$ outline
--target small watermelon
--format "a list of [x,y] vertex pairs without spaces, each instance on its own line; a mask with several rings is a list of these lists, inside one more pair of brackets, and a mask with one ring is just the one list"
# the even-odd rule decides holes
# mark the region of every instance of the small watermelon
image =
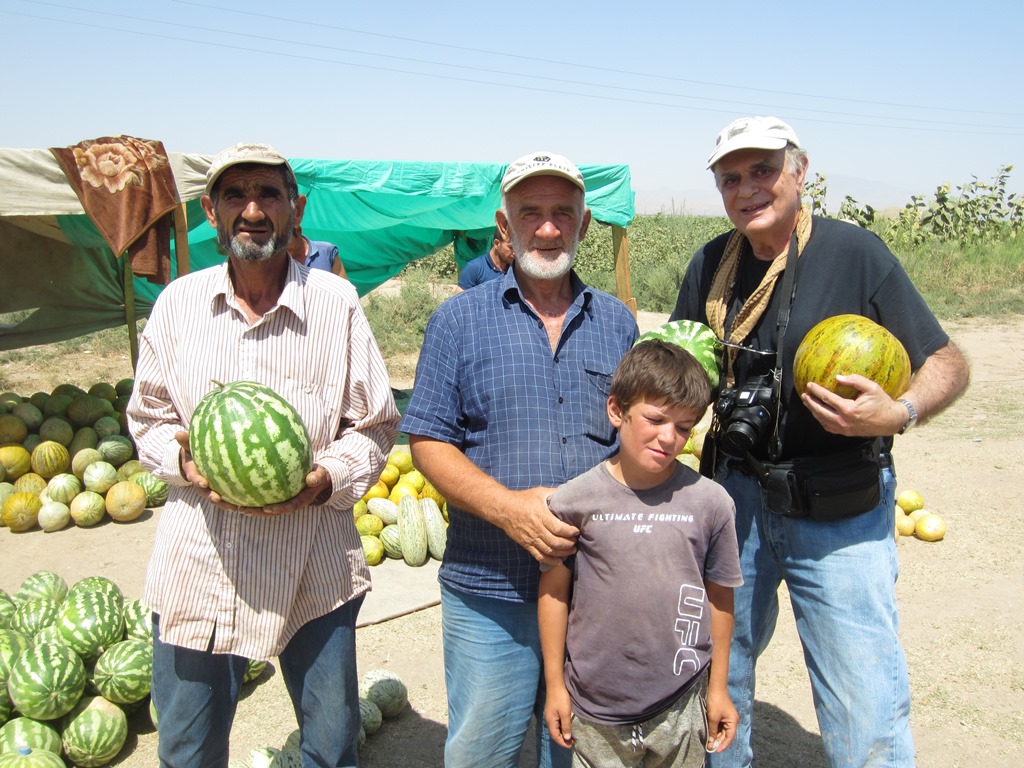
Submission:
[[312,465],[312,452],[308,434],[300,416],[290,404],[268,387],[254,382],[243,381],[216,387],[199,402],[190,421],[190,450],[197,467],[210,485],[227,503],[250,507],[260,507],[294,498],[305,486],[305,478]]
[[16,751],[19,747],[24,746],[37,750],[46,750],[59,754],[62,748],[60,734],[48,724],[23,716],[11,719],[0,728],[0,753],[5,752]]
[[69,590],[68,584],[62,577],[52,571],[40,570],[30,575],[23,581],[14,597],[16,602],[22,602],[40,597],[48,597],[59,603],[65,599]]
[[62,740],[65,752],[74,765],[84,768],[96,768],[107,764],[116,757],[123,747],[128,735],[127,717],[122,709],[100,696],[83,698],[68,714],[64,721]]
[[152,644],[142,640],[128,639],[116,643],[107,648],[97,660],[89,680],[95,690],[106,699],[117,704],[131,704],[142,700],[149,694],[152,674],[153,659]]
[[0,752],[0,768],[64,768],[65,764],[59,753],[60,748],[58,744],[58,752],[27,746],[18,747],[16,751]]
[[8,693],[16,709],[24,715],[39,720],[52,720],[69,712],[80,699],[85,688],[86,672],[83,661],[72,649],[62,645],[43,643],[34,646],[22,653],[13,664],[8,680]]
[[718,391],[723,347],[711,329],[705,324],[687,320],[678,320],[670,322],[644,333],[638,338],[637,343],[652,339],[659,339],[679,346],[691,353],[707,374],[713,391]]

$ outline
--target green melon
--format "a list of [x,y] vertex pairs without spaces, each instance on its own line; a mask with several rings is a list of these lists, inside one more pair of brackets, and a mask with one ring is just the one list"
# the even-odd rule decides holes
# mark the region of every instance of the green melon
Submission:
[[442,512],[436,502],[430,498],[420,499],[420,506],[423,513],[426,534],[429,553],[431,557],[437,560],[442,560],[446,548],[447,528]]
[[105,416],[98,419],[92,426],[98,437],[101,439],[111,435],[120,435],[120,424],[115,416]]
[[358,688],[360,696],[373,702],[380,710],[384,718],[391,718],[397,716],[408,704],[408,693],[405,685],[395,672],[384,669],[373,669],[364,674],[360,679]]
[[45,749],[22,746],[14,750],[0,753],[0,768],[64,768],[65,764],[60,755],[60,745],[58,743],[57,752]]
[[37,597],[20,603],[11,619],[10,628],[31,638],[47,626],[55,623],[60,611],[60,603],[52,598],[48,597]]
[[912,373],[909,357],[901,342],[885,328],[865,317],[854,314],[846,314],[827,318],[810,329],[796,350],[793,369],[794,383],[797,393],[803,393],[808,383],[813,382],[844,398],[855,399],[860,392],[854,386],[838,384],[835,376],[858,374],[876,383],[892,398],[897,398],[907,390]]
[[79,700],[85,688],[86,672],[82,659],[72,648],[56,644],[42,643],[25,650],[13,664],[8,679],[8,693],[16,709],[24,715],[39,720],[52,720],[69,712]]
[[16,405],[11,411],[11,414],[19,418],[25,425],[29,432],[38,432],[40,426],[45,418],[40,408],[28,402]]
[[67,420],[59,417],[49,417],[44,421],[39,430],[40,437],[45,441],[54,441],[66,447],[71,444],[75,434],[75,430]]
[[246,669],[243,676],[243,683],[249,683],[254,681],[259,678],[267,667],[267,662],[264,660],[254,659],[250,659],[247,663]]
[[82,478],[85,489],[100,494],[105,494],[117,481],[117,477],[116,468],[110,463],[104,460],[100,460],[92,463],[85,468]]
[[36,749],[46,750],[59,754],[62,748],[60,734],[48,724],[26,717],[22,716],[11,719],[0,728],[0,753],[15,751],[20,747],[24,746]]
[[637,343],[651,339],[659,339],[679,346],[691,353],[707,374],[713,391],[718,389],[720,382],[720,372],[723,359],[723,347],[711,329],[702,323],[686,320],[679,320],[670,322],[644,333],[638,338]]
[[373,735],[379,730],[382,724],[383,715],[380,709],[374,702],[369,699],[364,697],[359,697],[359,705],[361,720],[361,724],[367,735]]
[[152,507],[161,506],[166,502],[170,488],[169,484],[155,476],[154,474],[148,471],[142,471],[134,474],[130,477],[130,481],[139,485],[146,491],[146,505]]
[[43,531],[48,533],[62,530],[68,526],[71,522],[70,509],[68,505],[62,502],[56,501],[46,501],[41,507],[37,517],[37,523]]
[[66,417],[67,411],[70,405],[73,400],[72,396],[63,394],[53,395],[51,395],[42,408],[44,416],[51,417]]
[[72,473],[81,480],[83,479],[85,470],[92,464],[99,461],[103,461],[103,457],[96,448],[87,447],[83,447],[73,454],[71,469]]
[[407,495],[402,497],[398,505],[398,532],[403,558],[408,565],[415,567],[423,566],[429,558],[428,542],[424,516],[420,503],[414,495]]
[[73,398],[76,397],[86,395],[86,391],[76,385],[68,383],[63,383],[57,385],[51,392],[51,396],[66,395]]
[[143,640],[127,639],[116,643],[107,648],[97,660],[90,678],[90,682],[97,692],[108,700],[117,704],[130,704],[142,700],[149,694],[152,674],[153,659],[152,644]]
[[62,734],[62,740],[65,753],[74,764],[83,768],[97,768],[111,762],[122,749],[128,736],[127,716],[121,708],[100,696],[83,698],[65,718]]
[[379,539],[384,549],[385,556],[394,559],[403,559],[399,532],[397,524],[391,524],[385,526],[379,535]]
[[151,642],[152,638],[152,610],[140,599],[125,600],[122,612],[125,625],[125,638],[130,639],[136,639]]
[[292,499],[305,487],[305,478],[312,465],[311,445],[305,426],[295,409],[271,389],[258,383],[244,381],[216,387],[199,402],[190,421],[190,451],[199,471],[225,502],[250,507],[259,507]]
[[[78,453],[84,449],[95,449],[98,442],[99,438],[95,430],[91,426],[81,428],[76,431],[72,440],[68,447],[69,453],[72,458],[73,466]],[[101,460],[102,456],[96,451],[96,458]]]
[[97,449],[105,461],[118,468],[123,464],[132,459],[136,449],[131,439],[120,434],[110,434],[100,439],[97,445]]
[[71,590],[63,604],[57,623],[58,628],[64,641],[86,661],[90,662],[98,658],[104,649],[121,640],[124,632],[123,605],[109,593],[98,590]]

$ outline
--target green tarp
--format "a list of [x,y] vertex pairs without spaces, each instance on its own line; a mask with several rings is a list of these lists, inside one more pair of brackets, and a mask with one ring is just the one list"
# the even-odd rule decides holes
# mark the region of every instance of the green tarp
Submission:
[[[407,264],[453,243],[460,266],[489,247],[496,209],[500,206],[499,182],[506,165],[495,163],[351,161],[295,158],[291,161],[302,193],[308,198],[302,229],[308,237],[337,244],[348,277],[362,296],[399,273]],[[121,262],[108,250],[47,150],[0,150],[0,269],[4,277],[0,313],[21,313],[0,326],[0,349],[11,349],[65,339],[125,323]],[[224,262],[199,204],[205,171],[213,157],[169,153],[181,200],[186,201],[189,233],[190,272]],[[627,165],[580,165],[587,183],[587,202],[596,220],[626,228],[634,217],[634,202]],[[137,278],[134,282],[137,317],[146,317],[161,287]]]

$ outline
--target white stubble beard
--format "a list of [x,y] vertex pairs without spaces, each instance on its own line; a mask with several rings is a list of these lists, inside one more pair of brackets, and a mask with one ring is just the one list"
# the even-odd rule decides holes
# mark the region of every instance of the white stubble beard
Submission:
[[572,267],[579,244],[578,235],[574,235],[558,257],[552,261],[538,256],[532,251],[524,247],[515,232],[510,232],[510,241],[514,255],[514,262],[525,275],[534,279],[549,280],[559,279],[567,274]]

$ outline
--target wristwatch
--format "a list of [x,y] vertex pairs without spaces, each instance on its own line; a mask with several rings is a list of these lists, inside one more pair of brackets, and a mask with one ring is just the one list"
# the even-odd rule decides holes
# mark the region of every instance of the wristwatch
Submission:
[[897,402],[901,403],[906,409],[908,413],[908,417],[898,434],[903,435],[912,429],[916,424],[919,417],[915,407],[908,399],[899,399]]

